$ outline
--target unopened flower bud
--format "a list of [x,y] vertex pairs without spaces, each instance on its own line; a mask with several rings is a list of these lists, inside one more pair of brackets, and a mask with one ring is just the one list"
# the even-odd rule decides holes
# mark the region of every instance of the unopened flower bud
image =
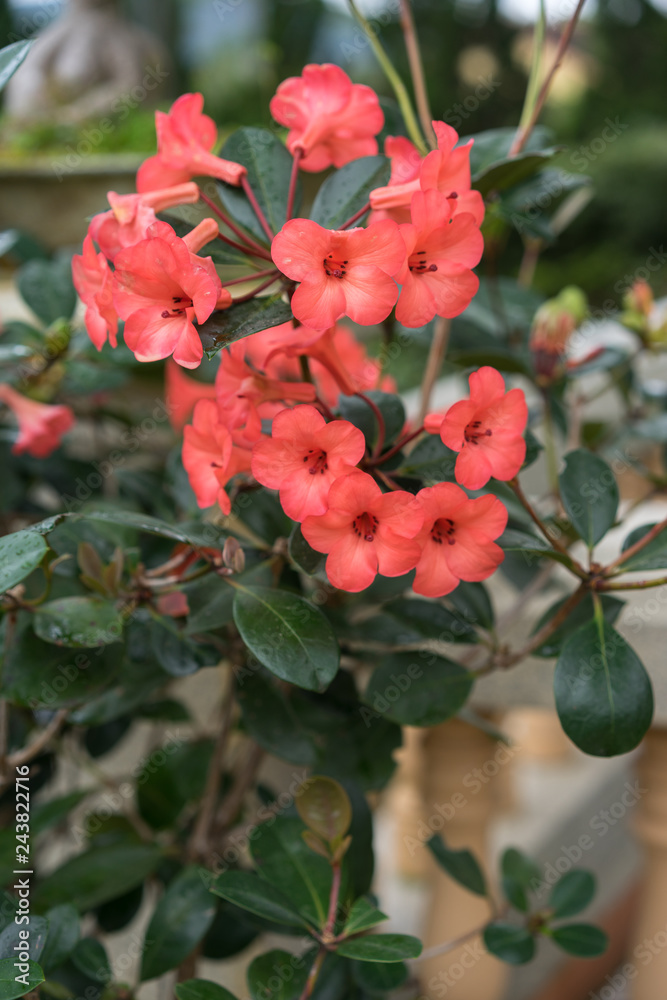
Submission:
[[245,555],[237,539],[230,536],[225,541],[222,552],[222,559],[224,566],[238,573],[242,572],[245,567]]
[[583,292],[577,286],[567,286],[554,298],[547,301],[537,310],[530,333],[529,344],[537,374],[552,379],[558,372],[571,335],[578,326],[583,322],[588,310],[587,300]]

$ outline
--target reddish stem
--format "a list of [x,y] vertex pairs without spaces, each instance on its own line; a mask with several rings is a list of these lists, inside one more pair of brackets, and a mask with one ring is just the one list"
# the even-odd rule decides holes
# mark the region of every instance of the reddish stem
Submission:
[[365,206],[352,216],[344,223],[340,226],[340,230],[344,230],[352,225],[366,214],[371,210],[371,205],[369,200]]
[[420,435],[425,431],[423,425],[416,430],[407,435],[386,452],[376,459],[366,463],[370,466],[374,467],[383,463],[396,454],[408,443]]
[[644,536],[623,552],[612,562],[605,568],[605,575],[610,575],[610,572],[620,566],[629,559],[633,557],[658,536],[661,532],[667,528],[667,518],[652,527]]
[[303,156],[303,149],[297,148],[294,153],[289,185],[286,212],[286,221],[289,221],[293,216],[293,212],[300,162]]
[[273,242],[274,234],[266,219],[263,211],[247,179],[247,176],[243,176],[242,181],[243,189],[259,222],[267,236],[269,242]]
[[260,292],[271,285],[276,281],[276,277],[280,272],[276,271],[274,273],[251,292],[247,294],[234,299],[232,304],[235,304],[250,300],[255,297]]
[[280,273],[277,268],[267,268],[269,269],[259,271],[251,274],[224,282],[222,282],[222,287],[229,287],[271,275],[276,275]]
[[[224,223],[227,227],[255,252],[255,255],[270,259],[270,255],[267,250],[242,231],[226,214],[223,210],[204,193],[200,187],[200,198]],[[232,244],[247,254],[247,248],[238,244]]]
[[354,394],[364,400],[373,412],[378,425],[378,436],[371,458],[373,460],[377,459],[381,453],[384,446],[386,430],[385,422],[382,414],[375,402],[362,392],[358,392]]

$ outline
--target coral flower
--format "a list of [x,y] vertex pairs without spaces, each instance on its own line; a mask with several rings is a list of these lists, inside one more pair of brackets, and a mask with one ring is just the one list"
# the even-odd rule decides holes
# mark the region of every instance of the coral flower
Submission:
[[271,252],[274,261],[283,273],[300,283],[292,299],[293,313],[303,324],[317,330],[326,330],[344,315],[363,325],[371,325],[380,322],[388,316],[396,300],[398,290],[391,276],[401,268],[405,259],[405,246],[395,223],[389,220],[345,231],[327,230],[308,219],[295,219],[288,222],[273,240]]
[[72,259],[72,279],[79,296],[86,307],[85,324],[89,337],[98,350],[102,349],[108,338],[112,348],[117,346],[118,317],[113,302],[113,276],[104,254],[96,252],[90,235],[86,235],[83,242],[83,251],[81,255],[74,255]]
[[231,512],[231,503],[224,487],[231,478],[239,472],[248,470],[250,466],[250,452],[236,447],[233,442],[231,433],[225,425],[219,421],[217,405],[214,400],[202,399],[195,405],[192,424],[185,427],[182,454],[183,464],[200,508],[207,508],[217,502],[225,515]]
[[138,194],[119,194],[110,190],[107,195],[111,209],[92,218],[89,228],[89,232],[107,258],[113,262],[116,255],[124,248],[135,244],[146,238],[148,229],[156,220],[156,213],[177,205],[195,203],[199,197],[199,187],[193,183],[184,183],[165,189]]
[[181,366],[169,358],[165,366],[166,394],[166,401],[170,424],[175,431],[182,430],[198,401],[204,398],[214,399],[216,395],[215,385],[198,381],[185,375]]
[[366,473],[356,472],[335,480],[328,496],[329,509],[324,515],[307,517],[302,524],[303,535],[314,549],[328,554],[326,569],[329,580],[334,587],[352,592],[359,592],[370,585],[378,572],[389,577],[399,576],[413,569],[421,555],[420,546],[414,539],[423,524],[423,511],[419,502],[410,493],[399,491],[383,494],[374,479]]
[[158,148],[158,153],[144,162],[137,173],[137,192],[142,193],[183,183],[197,176],[212,176],[236,186],[240,185],[243,177],[247,172],[245,167],[214,155],[211,151],[217,141],[217,129],[212,119],[202,113],[204,101],[202,93],[190,93],[183,95],[176,100],[168,113],[157,111],[155,116]]
[[301,77],[291,77],[281,83],[270,104],[271,113],[275,120],[288,128],[287,147],[293,155],[298,149],[303,155],[300,165],[303,170],[314,172],[321,171],[332,165],[339,167],[357,158],[377,154],[378,148],[374,137],[383,128],[384,118],[377,95],[367,86],[352,83],[348,76],[340,67],[331,64],[311,65],[305,67]]
[[505,529],[509,515],[501,501],[491,495],[470,499],[461,488],[451,483],[441,483],[420,491],[417,498],[422,504],[424,512],[424,524],[416,540],[422,547],[422,554],[417,566],[413,589],[418,593],[428,597],[441,597],[453,591],[461,581],[482,581],[493,573],[504,558],[503,550],[493,542]]
[[328,508],[327,497],[332,484],[337,478],[354,472],[365,451],[364,434],[347,420],[334,420],[327,424],[315,407],[304,405],[281,411],[273,420],[271,439],[262,438],[254,447],[252,457],[252,472],[256,479],[265,486],[279,490],[280,500],[285,513],[294,520],[301,521],[309,515],[322,515]]
[[436,315],[449,318],[459,315],[469,304],[479,287],[479,280],[470,268],[478,263],[483,251],[483,238],[473,216],[467,213],[453,215],[450,200],[435,189],[413,195],[411,207],[412,223],[399,226],[406,247],[407,261],[396,277],[402,287],[396,310],[396,319],[407,327],[422,327]]
[[115,261],[114,302],[120,316],[126,320],[124,335],[125,341],[138,360],[146,362],[163,359],[172,354],[176,362],[186,368],[197,368],[203,355],[201,340],[193,324],[194,317],[201,323],[206,320],[214,310],[231,304],[231,296],[222,288],[211,258],[200,258],[193,251],[209,241],[218,224],[207,218],[184,239],[180,239],[168,224],[159,221],[150,226],[148,238],[120,252]]
[[2,383],[0,387],[0,400],[12,410],[18,422],[20,432],[12,449],[13,454],[21,454],[25,452],[37,458],[45,458],[60,445],[62,436],[70,430],[74,423],[74,415],[71,409],[64,405],[51,405],[32,400],[18,392],[9,385]]
[[504,380],[496,369],[485,365],[469,376],[470,398],[456,403],[443,415],[431,415],[426,418],[424,426],[429,433],[439,433],[443,443],[453,450],[459,452],[455,467],[456,480],[467,489],[476,490],[484,486],[491,477],[505,481],[511,479],[518,473],[525,459],[526,447],[523,435],[528,415],[524,392],[516,387],[506,392]]
[[385,141],[385,154],[392,159],[389,185],[371,191],[370,202],[375,214],[374,218],[389,217],[398,222],[408,222],[411,199],[417,191],[434,189],[438,190],[451,200],[453,211],[471,213],[479,226],[484,218],[484,203],[480,192],[471,190],[470,153],[473,139],[463,146],[456,146],[459,136],[455,129],[443,122],[432,122],[439,148],[431,152],[423,159],[410,141],[402,137],[388,137]]

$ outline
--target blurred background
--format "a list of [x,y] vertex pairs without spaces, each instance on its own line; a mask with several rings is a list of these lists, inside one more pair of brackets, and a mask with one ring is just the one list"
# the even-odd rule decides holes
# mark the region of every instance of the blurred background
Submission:
[[[203,91],[207,111],[221,127],[221,138],[241,124],[269,124],[268,102],[282,78],[300,73],[304,62],[339,63],[357,82],[366,82],[387,98],[390,92],[366,41],[340,0],[71,0],[0,0],[0,44],[48,33],[52,50],[39,88],[29,80],[36,49],[8,89],[0,125],[0,229],[17,224],[13,214],[22,201],[23,228],[52,246],[83,237],[85,216],[101,208],[105,187],[130,191],[137,162],[154,148],[153,112],[187,89]],[[542,255],[535,278],[535,289],[550,296],[572,281],[588,291],[594,306],[620,305],[614,285],[645,263],[648,248],[660,249],[665,220],[660,207],[667,158],[667,123],[664,97],[667,86],[667,0],[588,0],[571,50],[558,76],[542,120],[564,148],[558,164],[564,169],[592,177],[592,200],[555,246]],[[518,122],[525,88],[538,0],[415,0],[414,5],[434,115],[454,125],[462,136]],[[362,6],[405,78],[409,79],[396,3],[368,0]],[[52,189],[59,221],[50,231],[41,202],[26,214],[27,193],[20,183],[29,176],[34,199],[35,187]],[[570,0],[546,3],[552,47],[575,4]],[[505,260],[520,262],[521,241],[515,232]],[[660,267],[653,284],[658,295],[667,291],[667,278]],[[83,177],[93,175],[90,204],[81,192]],[[388,105],[388,130],[395,134],[401,128]],[[64,191],[69,194],[70,208],[62,204]]]

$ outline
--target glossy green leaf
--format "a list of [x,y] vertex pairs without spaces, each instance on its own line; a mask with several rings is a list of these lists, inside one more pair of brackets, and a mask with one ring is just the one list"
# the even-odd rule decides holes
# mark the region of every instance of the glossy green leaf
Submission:
[[[43,965],[41,960],[49,928],[48,921],[43,917],[31,914],[29,924],[17,924],[14,919],[0,934],[0,960],[10,958],[16,960],[18,950],[23,950],[27,944],[30,959]],[[21,935],[21,930],[29,932],[29,937],[26,942]]]
[[32,530],[23,530],[0,538],[0,592],[4,592],[15,586],[28,576],[32,571],[38,567],[47,551],[48,547],[42,535]]
[[638,745],[651,723],[653,714],[653,695],[650,679],[638,656],[622,637],[605,620],[594,620],[575,631],[564,644],[556,666],[554,678],[554,690],[557,710],[565,733],[584,752],[597,756],[611,756],[628,752]]
[[453,879],[470,891],[481,896],[487,896],[486,879],[479,863],[473,854],[467,849],[449,849],[440,835],[436,834],[429,839],[426,844],[440,867]]
[[195,672],[204,664],[202,649],[189,639],[176,625],[172,619],[166,617],[161,620],[150,622],[150,631],[151,647],[156,661],[169,676],[176,677],[186,676]]
[[48,933],[43,951],[40,960],[40,964],[47,974],[64,962],[69,956],[79,939],[80,935],[80,919],[79,914],[75,907],[68,903],[64,903],[49,910],[46,915],[48,922]]
[[[378,423],[373,411],[366,401],[358,396],[351,396],[341,395],[338,402],[338,408],[341,418],[348,420],[356,426],[363,432],[368,446],[372,448],[376,444],[378,433]],[[385,425],[385,447],[389,445],[400,433],[405,425],[406,415],[403,403],[399,396],[377,390],[368,390],[365,394],[378,408],[383,418]]]
[[247,968],[246,976],[249,990],[252,1000],[267,1000],[267,992],[271,1000],[299,1000],[306,983],[312,962],[312,956],[308,953],[302,956],[279,949],[273,949],[254,958]]
[[416,958],[421,954],[422,945],[418,938],[403,934],[372,934],[345,940],[338,946],[337,953],[342,956],[364,962],[386,962],[391,963]]
[[484,945],[490,953],[505,962],[512,965],[521,965],[531,960],[534,956],[536,948],[533,936],[524,928],[501,921],[496,921],[487,925],[483,934]]
[[69,320],[73,314],[76,306],[77,298],[71,275],[71,263],[69,259],[46,260],[34,259],[22,266],[17,275],[16,283],[22,298],[35,314],[44,324],[49,325],[59,319]]
[[25,59],[34,43],[34,39],[22,39],[0,49],[0,92]]
[[593,547],[614,524],[619,500],[619,492],[614,474],[606,462],[597,455],[584,449],[578,449],[565,455],[565,468],[559,476],[560,493],[565,510],[574,528],[589,547]]
[[244,642],[260,662],[280,678],[308,690],[323,690],[332,681],[338,670],[340,652],[332,628],[320,610],[297,595],[264,587],[242,587],[238,586],[234,601],[234,620]]
[[237,697],[243,716],[244,725],[252,738],[267,751],[286,761],[307,766],[314,766],[317,751],[312,736],[302,725],[294,710],[292,703],[271,677],[260,669],[243,678],[243,684],[238,686]]
[[251,853],[261,879],[269,883],[285,896],[304,918],[312,925],[323,927],[326,921],[332,878],[331,867],[325,859],[312,851],[303,840],[304,826],[300,819],[280,815],[274,822],[263,823],[257,827],[251,845]]
[[348,936],[367,930],[388,919],[388,917],[374,906],[366,897],[359,897],[353,904],[348,914],[344,927],[343,932]]
[[349,797],[343,787],[334,779],[318,775],[309,776],[295,803],[298,814],[308,828],[329,843],[340,841],[348,832],[352,819],[352,807]]
[[198,329],[207,358],[212,359],[225,347],[252,334],[286,322],[293,317],[290,305],[283,298],[281,293],[259,296],[248,301],[232,305],[229,309],[214,312]]
[[26,977],[21,980],[17,980],[17,971],[14,958],[0,960],[0,1000],[15,1000],[15,998],[21,997],[33,990],[46,979],[40,965],[31,960],[27,964],[29,969],[24,973],[18,972]]
[[[388,183],[390,171],[390,164],[386,157],[380,155],[360,158],[352,161],[330,175],[320,187],[311,211],[311,219],[327,229],[338,229],[350,218],[363,208],[369,201],[371,191]],[[363,226],[366,217],[362,217],[354,225]]]
[[567,556],[553,549],[545,539],[518,529],[508,528],[496,542],[507,552],[517,552],[522,554],[528,565],[533,564],[540,559],[547,558],[567,566],[572,566],[572,560]]
[[[476,642],[478,638],[476,631],[467,616],[448,609],[438,602],[409,598],[398,598],[385,604],[378,617],[382,620],[389,615],[396,623],[400,631],[397,636],[397,643],[402,644],[427,639],[432,639],[443,643],[462,642]],[[367,624],[372,627],[373,621]]]
[[52,644],[69,648],[93,648],[121,641],[124,625],[123,618],[114,602],[92,597],[66,597],[44,603],[39,606],[34,615],[34,629],[38,637]]
[[544,148],[546,144],[546,132],[542,129],[536,129],[521,154],[510,158],[508,154],[516,134],[515,128],[498,128],[487,130],[474,136],[475,141],[471,153],[472,186],[480,191],[485,195],[491,191],[501,191],[521,182],[541,170],[559,151],[554,147]]
[[141,981],[155,978],[176,967],[189,955],[202,939],[213,922],[216,909],[215,903],[199,868],[194,865],[186,868],[171,881],[156,907],[146,931],[142,955]]
[[404,983],[408,976],[409,972],[407,965],[402,962],[381,963],[377,962],[355,961],[352,966],[352,973],[354,980],[364,991],[372,996],[383,996],[396,989]]
[[[588,593],[580,603],[570,613],[564,623],[552,633],[538,649],[533,651],[532,655],[548,658],[558,656],[564,643],[573,631],[590,621],[594,613],[593,597]],[[601,594],[600,601],[605,619],[612,626],[625,605],[624,601],[607,594]],[[537,633],[542,627],[554,617],[568,598],[562,598],[553,604],[541,617],[533,630],[533,634]]]
[[101,942],[93,938],[84,938],[78,941],[71,953],[70,958],[75,967],[88,978],[105,985],[111,981],[113,977],[108,957],[105,949]]
[[228,901],[265,919],[276,923],[290,926],[307,927],[307,923],[289,899],[269,882],[255,874],[243,871],[228,871],[219,876],[211,886],[210,891]]
[[397,474],[409,477],[417,477],[426,485],[444,481],[454,481],[457,453],[446,447],[438,436],[429,434],[420,440],[408,455],[403,455]]
[[431,654],[427,660],[415,653],[399,653],[384,657],[380,666],[374,671],[364,695],[364,700],[376,712],[404,725],[429,726],[438,724],[455,715],[466,702],[474,683],[474,676],[459,664]]
[[201,979],[191,979],[180,983],[176,983],[174,987],[175,993],[177,1000],[238,1000],[232,993],[222,986],[213,982]]
[[548,906],[554,911],[552,919],[559,919],[574,916],[587,907],[594,897],[596,884],[595,876],[590,871],[574,870],[565,873],[553,887],[549,897]]
[[[252,127],[243,127],[230,135],[219,154],[224,158],[243,165],[247,170],[247,180],[271,228],[276,234],[285,223],[288,191],[293,159],[280,138],[267,129]],[[221,202],[231,216],[264,242],[267,238],[242,188],[219,182],[217,186]],[[300,183],[298,184],[295,200],[295,212],[297,215],[300,198]]]
[[95,847],[67,861],[53,872],[37,889],[34,895],[34,904],[46,908],[69,901],[80,913],[95,908],[108,900],[113,899],[142,883],[157,867],[163,859],[162,851],[156,847],[123,843],[118,843],[105,846]]
[[[627,559],[622,565],[623,571],[648,570],[662,569],[667,567],[667,528],[661,531],[657,536],[633,556]],[[646,524],[635,529],[627,536],[623,543],[622,550],[624,552],[640,540],[653,528],[656,524]]]
[[514,848],[508,848],[502,855],[500,866],[502,889],[507,899],[514,907],[522,912],[528,912],[529,906],[527,894],[533,884],[541,880],[541,873],[535,862],[520,851]]
[[137,804],[141,817],[155,830],[164,829],[174,824],[187,804],[196,800],[203,794],[208,766],[213,749],[213,741],[206,739],[184,742],[175,739],[166,741],[163,747],[155,749],[142,766],[137,768]]
[[306,540],[303,535],[300,524],[295,524],[289,539],[289,554],[294,563],[302,570],[310,576],[322,570],[324,567],[326,556],[312,548]]
[[607,934],[599,927],[584,923],[566,925],[552,929],[550,935],[552,939],[558,946],[569,954],[583,958],[591,958],[599,956],[605,952],[609,943]]

